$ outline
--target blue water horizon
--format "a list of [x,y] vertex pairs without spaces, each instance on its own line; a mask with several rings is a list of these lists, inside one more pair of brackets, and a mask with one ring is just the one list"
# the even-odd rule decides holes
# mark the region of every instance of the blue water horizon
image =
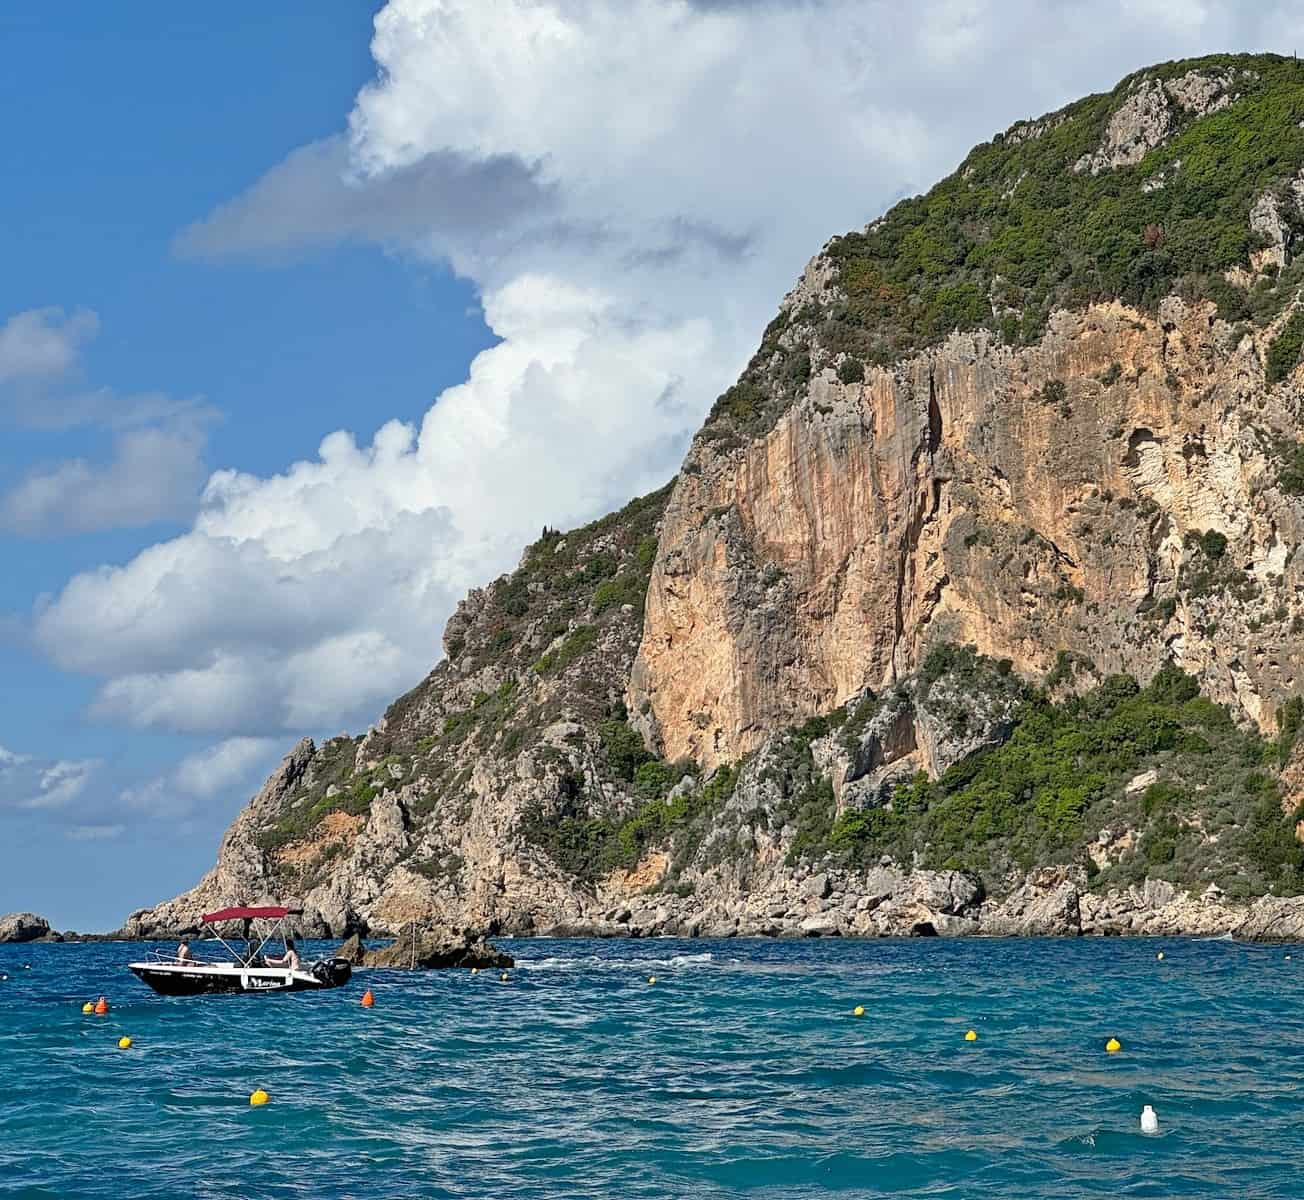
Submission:
[[[348,987],[319,993],[181,999],[157,997],[125,970],[148,943],[0,945],[0,1067],[7,1085],[0,1106],[0,1195],[23,1197],[615,1197],[874,1197],[1299,1196],[1304,1070],[1304,953],[1215,939],[646,940],[500,940],[518,963],[509,973],[358,971]],[[1159,1135],[1140,1133],[1141,1105],[1157,1109]],[[84,1015],[80,1006],[104,993],[112,1007],[106,1016]],[[267,1106],[249,1107],[254,1088],[271,1094]]]

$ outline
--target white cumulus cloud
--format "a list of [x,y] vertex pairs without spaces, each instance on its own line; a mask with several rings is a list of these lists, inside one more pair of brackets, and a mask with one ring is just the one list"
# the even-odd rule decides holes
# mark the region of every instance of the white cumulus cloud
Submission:
[[62,376],[73,367],[81,344],[93,336],[98,328],[98,319],[93,312],[79,309],[69,314],[57,306],[18,312],[0,326],[0,384],[22,379]]
[[119,805],[124,815],[132,817],[146,816],[174,820],[188,818],[204,805],[224,796],[238,794],[244,800],[284,751],[284,745],[277,739],[233,736],[187,756],[165,773],[136,786],[124,789],[119,795]]
[[335,135],[292,151],[251,186],[178,235],[178,251],[192,257],[275,256],[359,239],[450,266],[474,284],[498,344],[475,358],[466,381],[441,393],[417,427],[399,423],[324,436],[317,456],[265,478],[221,470],[209,479],[194,527],[124,563],[81,573],[36,613],[36,638],[58,665],[100,678],[96,713],[132,725],[248,737],[360,722],[430,667],[440,627],[464,589],[510,566],[538,527],[583,521],[670,476],[705,409],[747,358],[784,290],[828,236],[865,223],[901,195],[921,190],[954,165],[969,146],[1016,120],[1055,108],[1148,62],[1211,50],[1253,48],[1297,33],[1301,18],[1287,5],[926,0],[914,5],[846,0],[621,0],[392,0],[377,16],[372,50],[378,69]]
[[267,480],[223,471],[211,478],[193,530],[150,548],[129,563],[79,575],[36,617],[37,640],[61,667],[104,677],[96,714],[140,726],[228,734],[327,728],[368,718],[430,666],[443,622],[460,596],[493,568],[509,565],[542,523],[579,519],[619,498],[664,482],[698,413],[683,396],[684,380],[710,346],[711,330],[703,321],[644,325],[633,319],[609,329],[609,297],[531,275],[502,288],[486,309],[509,340],[476,358],[468,382],[446,391],[418,429],[391,421],[364,447],[342,432],[325,438],[316,457]]
[[129,769],[97,759],[45,759],[0,747],[0,820],[33,820],[61,835],[77,841],[110,840],[143,823],[208,830],[225,824],[237,807],[251,796],[288,748],[282,738],[233,736],[186,755],[166,770],[130,782]]
[[108,388],[87,389],[81,385],[80,349],[99,331],[98,316],[85,309],[68,314],[56,307],[19,312],[0,326],[0,423],[16,426],[30,440],[89,425],[110,435],[109,452],[99,459],[78,456],[31,467],[0,496],[0,532],[37,537],[143,525],[162,520],[183,520],[195,513],[206,472],[202,459],[209,427],[218,414],[198,400],[178,400],[156,392],[123,396]]
[[27,536],[109,529],[189,516],[195,510],[205,473],[202,461],[205,436],[202,426],[189,422],[178,426],[128,430],[115,436],[112,454],[107,462],[97,463],[79,458],[32,470],[7,493],[0,497],[0,529]]
[[30,755],[19,754],[0,746],[0,809],[6,808],[22,810],[63,810],[79,798],[102,765],[98,759],[71,760],[42,760]]

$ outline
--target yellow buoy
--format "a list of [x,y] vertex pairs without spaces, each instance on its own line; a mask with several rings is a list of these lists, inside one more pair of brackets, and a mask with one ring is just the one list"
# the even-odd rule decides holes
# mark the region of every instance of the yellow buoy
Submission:
[[649,976],[648,981],[649,985],[654,985],[657,981],[656,977],[654,976]]
[[864,1006],[858,1005],[853,1010],[853,1016],[858,1017],[863,1017],[865,1012]]
[[478,974],[480,969],[477,967],[472,967],[470,970],[471,975],[474,975]]
[[269,1094],[264,1090],[260,1088],[254,1091],[250,1096],[249,1101],[250,1105],[255,1106],[263,1105],[269,1102],[270,1098]]
[[1162,961],[1165,956],[1163,951],[1159,951],[1156,956],[1157,960]]
[[93,1014],[95,1005],[92,1002],[88,1001],[82,1005],[82,1012],[85,1014]]
[[964,1034],[964,1039],[970,1042],[978,1040],[978,1036],[975,1030],[970,1029]]
[[1109,1053],[1116,1053],[1122,1049],[1122,1044],[1115,1038],[1111,1037],[1107,1042],[1104,1049]]
[[500,982],[509,982],[509,975],[504,971],[500,976]]
[[118,1047],[121,1049],[129,1049],[132,1045],[132,1039],[128,1036],[122,1036],[118,1042]]

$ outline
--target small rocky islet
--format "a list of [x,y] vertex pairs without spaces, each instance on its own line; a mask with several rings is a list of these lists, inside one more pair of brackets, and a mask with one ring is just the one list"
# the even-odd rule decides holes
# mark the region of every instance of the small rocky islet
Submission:
[[54,941],[62,940],[62,936],[51,929],[49,922],[43,917],[30,912],[13,912],[0,916],[0,944],[24,944],[33,942]]
[[713,407],[671,483],[570,533],[545,527],[514,572],[468,594],[446,626],[443,659],[364,734],[298,743],[224,836],[215,867],[188,893],[127,918],[124,935],[161,937],[224,905],[295,897],[306,935],[400,937],[416,913],[428,928],[613,935],[1223,934],[1289,939],[1304,933],[1304,601],[1304,383],[1298,366],[1304,338],[1304,83],[1293,60],[1273,55],[1218,55],[1155,66],[974,148],[951,177],[820,249],[781,304],[749,365]]

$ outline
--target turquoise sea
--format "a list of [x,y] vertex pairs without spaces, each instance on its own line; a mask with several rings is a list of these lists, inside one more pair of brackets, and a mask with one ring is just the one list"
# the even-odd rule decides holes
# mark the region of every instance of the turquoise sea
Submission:
[[[1304,1194],[1304,952],[1195,940],[634,941],[502,941],[519,962],[504,984],[497,974],[360,972],[346,988],[318,994],[172,999],[157,998],[122,967],[145,948],[126,944],[0,946],[0,1195],[26,1197],[619,1197],[623,1200],[670,1197],[1298,1197]],[[104,992],[113,1005],[108,1016],[83,1016],[80,1005]],[[1139,1133],[1142,1104],[1158,1110],[1160,1134]],[[253,1109],[247,1097],[260,1086],[272,1101]],[[367,985],[376,993],[374,1009],[358,1004]],[[1124,1044],[1119,1054],[1103,1051],[1111,1035]]]

